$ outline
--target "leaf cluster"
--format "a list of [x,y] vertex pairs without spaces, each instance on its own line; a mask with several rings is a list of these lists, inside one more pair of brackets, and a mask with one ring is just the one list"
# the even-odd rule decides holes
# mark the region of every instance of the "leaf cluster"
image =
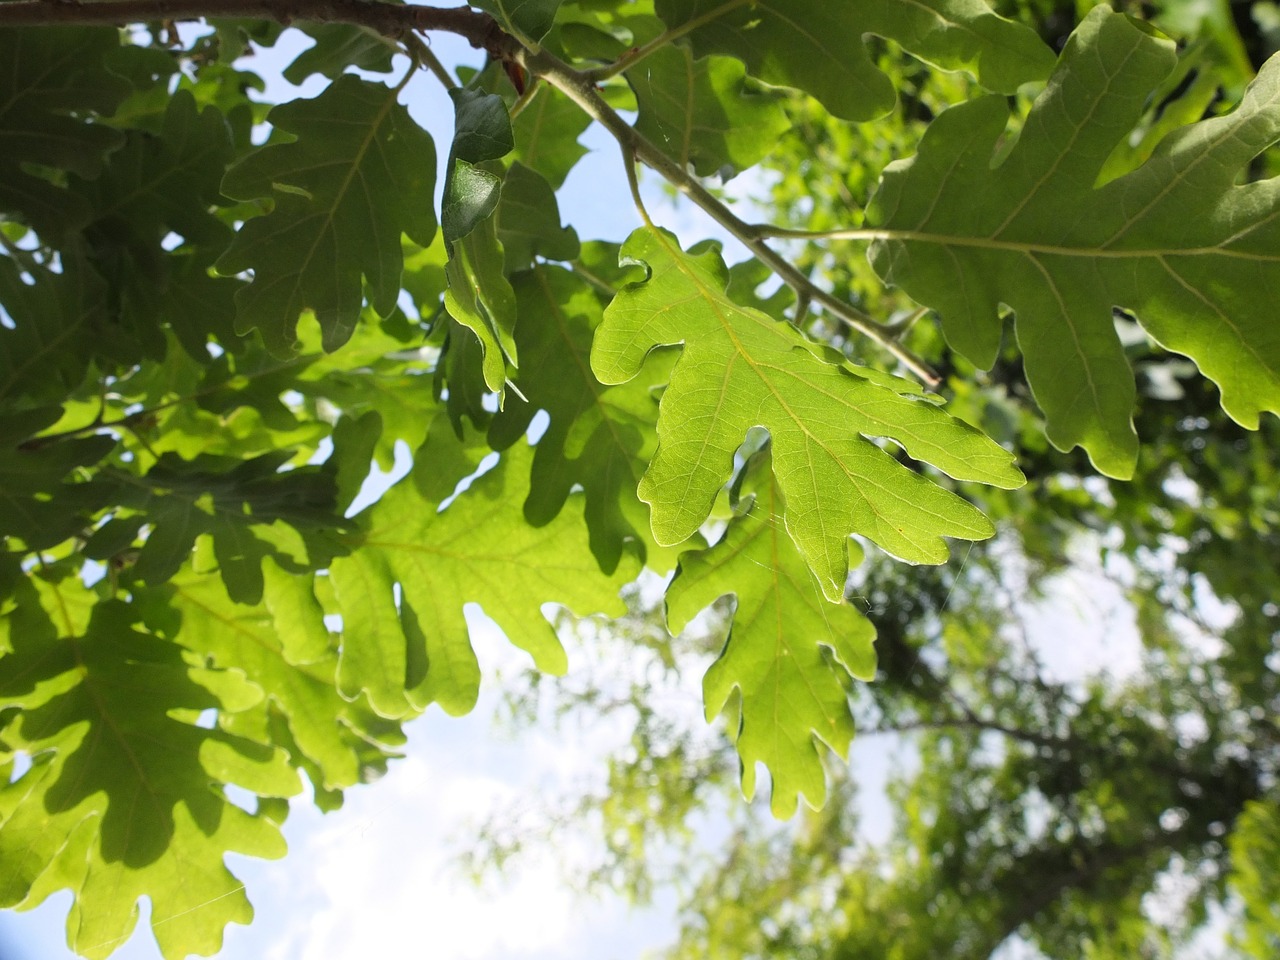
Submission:
[[[1250,166],[1280,134],[1279,66],[1267,64],[1234,109],[1201,119],[1184,110],[1145,120],[1146,97],[1179,69],[1172,44],[1106,6],[1087,14],[1058,57],[1036,32],[979,0],[868,0],[854,4],[727,0],[478,2],[454,13],[388,3],[326,5],[286,78],[324,77],[319,95],[266,107],[245,53],[281,36],[259,4],[186,35],[81,22],[12,28],[5,15],[75,19],[20,0],[0,8],[0,653],[0,857],[8,864],[0,906],[32,906],[61,888],[75,893],[68,939],[85,956],[104,956],[131,933],[144,895],[165,956],[216,952],[226,924],[252,915],[224,854],[281,855],[280,825],[305,776],[325,809],[396,756],[404,724],[434,703],[456,715],[475,704],[481,677],[463,607],[476,602],[548,674],[569,666],[543,608],[620,616],[620,591],[645,569],[667,577],[666,622],[674,631],[731,595],[733,626],[703,682],[709,715],[726,714],[748,796],[764,763],[777,816],[824,800],[829,753],[847,753],[855,721],[854,681],[874,676],[876,626],[846,599],[867,550],[886,569],[948,561],[946,539],[987,540],[1023,482],[1011,446],[1050,456],[1034,417],[995,437],[993,408],[930,372],[929,361],[1021,364],[1053,445],[1082,448],[1111,477],[1135,470],[1135,373],[1113,310],[1192,362],[1222,390],[1222,407],[1246,428],[1280,408],[1280,341],[1267,321],[1280,193]],[[856,147],[845,219],[750,224],[725,181],[763,168],[773,144],[818,158]],[[642,224],[622,245],[577,236],[567,184],[592,122],[619,141]],[[684,241],[652,220],[635,182],[638,159],[704,207],[750,255],[730,266],[719,243]],[[447,82],[456,127],[441,145],[413,118],[412,80],[429,71]],[[458,84],[413,31],[458,29],[493,57]],[[781,253],[784,243],[870,245],[869,266],[834,279],[816,258]],[[412,462],[376,503],[361,495],[374,465],[385,468]],[[911,322],[933,310],[945,340],[918,334]],[[1007,308],[1019,351],[1002,350]],[[881,628],[881,669],[898,653]]]

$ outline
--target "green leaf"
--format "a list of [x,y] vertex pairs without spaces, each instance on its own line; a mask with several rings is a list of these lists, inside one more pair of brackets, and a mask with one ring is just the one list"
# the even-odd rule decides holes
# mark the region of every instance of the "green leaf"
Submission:
[[1276,878],[1276,866],[1280,861],[1280,810],[1275,801],[1251,800],[1245,806],[1230,840],[1231,868],[1228,878],[1234,894],[1240,898],[1244,907],[1239,925],[1231,931],[1231,945],[1241,951],[1243,956],[1264,957],[1280,946],[1280,885]]
[[[365,748],[371,744],[389,755],[389,745],[399,739],[393,727],[389,738],[382,728],[384,722],[359,703],[343,699],[336,689],[337,653],[312,588],[313,577],[286,572],[270,561],[265,565],[266,589],[262,604],[248,605],[234,603],[216,573],[215,558],[203,543],[193,564],[164,586],[142,592],[141,597],[149,626],[219,668],[239,671],[262,695],[262,705],[280,711],[292,742],[318,775],[315,784],[318,789],[340,790],[362,781]],[[264,729],[258,740],[272,742]]]
[[[233,345],[234,293],[242,285],[234,280],[209,277],[207,269],[232,239],[232,231],[209,211],[222,200],[218,187],[234,151],[224,116],[213,106],[200,110],[190,92],[180,90],[170,99],[158,134],[129,131],[122,147],[112,154],[104,170],[92,180],[72,179],[72,191],[85,198],[91,211],[84,233],[87,257],[108,284],[108,322],[128,336],[111,336],[97,346],[99,352],[121,363],[137,363],[140,351],[157,359],[166,350],[161,325],[170,324],[194,357],[207,361],[206,340],[212,334]],[[183,244],[169,253],[163,243],[173,233],[183,238]]]
[[684,167],[691,166],[700,177],[718,175],[726,179],[757,163],[772,150],[778,138],[791,126],[777,94],[750,90],[745,83],[745,66],[733,57],[709,56],[696,60],[690,47],[682,44],[663,47],[643,60],[627,74],[639,106],[636,129]]
[[444,303],[451,318],[471,330],[481,345],[482,375],[488,389],[502,396],[507,379],[507,365],[517,365],[516,348],[512,333],[516,321],[514,296],[504,270],[505,251],[498,239],[494,215],[500,199],[503,178],[474,164],[498,160],[513,149],[513,137],[507,108],[499,96],[466,89],[450,91],[456,110],[455,133],[445,187],[442,213],[443,233],[451,254],[445,271],[448,284]]
[[94,481],[78,482],[82,470],[97,464],[116,447],[116,439],[105,435],[62,439],[54,444],[28,440],[58,417],[56,407],[29,410],[0,418],[0,536],[18,538],[29,551],[51,548],[91,526],[90,516],[110,501],[109,485]]
[[497,237],[495,220],[489,215],[465,239],[455,244],[445,272],[450,284],[444,299],[446,310],[457,323],[469,329],[480,344],[483,380],[488,389],[502,396],[508,379],[507,368],[518,363],[518,353],[513,334],[516,322],[516,307],[514,293],[504,271],[505,252]]
[[322,330],[325,350],[335,350],[350,338],[363,304],[363,282],[367,280],[371,305],[384,318],[395,309],[402,273],[401,233],[426,247],[437,229],[434,208],[435,152],[432,140],[397,102],[395,90],[344,74],[315,99],[294,101],[274,109],[268,117],[277,130],[296,135],[296,141],[259,148],[229,170],[222,184],[225,194],[241,200],[275,197],[274,211],[245,223],[217,266],[224,274],[253,271],[253,282],[237,295],[239,331],[258,328],[271,352],[284,356],[293,353],[298,316],[305,310],[314,311]]
[[1029,384],[1047,419],[1048,437],[1062,451],[1081,445],[1101,472],[1120,478],[1131,476],[1138,449],[1132,419],[1134,379],[1112,320],[1113,305],[1133,310],[1148,333],[1165,348],[1188,356],[1221,388],[1223,408],[1240,424],[1256,429],[1261,411],[1280,412],[1280,336],[1270,302],[1256,292],[1280,287],[1280,186],[1272,179],[1241,185],[1236,181],[1259,151],[1280,139],[1280,61],[1270,60],[1235,112],[1172,132],[1139,169],[1097,187],[1099,174],[1142,110],[1143,95],[1173,68],[1173,45],[1098,6],[1072,35],[1051,84],[1036,102],[1015,147],[995,170],[991,166],[1008,119],[1003,100],[981,99],[947,110],[928,130],[916,158],[889,168],[868,220],[882,236],[870,253],[881,276],[939,312],[949,344],[983,368],[994,363],[1001,338],[1000,304],[1012,306]]
[[[742,763],[742,786],[748,800],[755,794],[755,763],[765,763],[772,780],[771,808],[776,817],[790,817],[802,792],[813,807],[821,808],[827,794],[819,740],[844,759],[855,731],[846,688],[849,676],[870,681],[875,676],[874,627],[847,602],[830,604],[782,525],[783,497],[766,452],[754,456],[744,471],[737,513],[720,541],[710,549],[682,554],[677,575],[666,592],[667,616],[672,632],[681,632],[692,618],[720,597],[732,593],[738,598],[732,627],[721,655],[708,671],[702,684],[708,721],[725,709],[735,691],[739,697],[739,729],[732,731]],[[862,561],[855,546],[851,563]]]
[[61,273],[40,269],[28,273],[32,283],[25,283],[19,265],[10,257],[0,257],[0,301],[13,326],[0,326],[0,403],[7,406],[59,401],[82,384],[96,350],[110,342],[112,332],[107,317],[105,283],[78,257],[66,257]]
[[[278,552],[261,528],[280,519],[304,532],[340,529],[348,524],[336,512],[335,477],[325,468],[307,467],[277,473],[288,451],[237,462],[215,457],[202,457],[187,462],[167,453],[142,477],[114,472],[119,504],[144,512],[153,528],[139,554],[134,573],[151,586],[170,581],[188,558],[198,536],[210,533],[226,587],[235,601],[254,605],[261,600],[263,588],[262,559]],[[316,555],[311,559],[323,562],[332,546],[327,541],[315,541]]]
[[104,124],[92,122],[92,115],[109,116],[129,92],[129,84],[104,67],[104,58],[120,46],[118,31],[111,28],[40,28],[0,30],[0,101],[0,209],[17,212],[50,238],[81,223],[87,214],[85,205],[52,182],[23,169],[29,163],[92,177],[100,171],[105,155],[123,143],[122,133]]
[[574,166],[588,151],[578,140],[591,123],[591,119],[581,108],[546,84],[539,84],[532,99],[512,122],[516,159],[542,174],[554,188],[559,189]]
[[451,244],[466,237],[494,213],[499,202],[503,179],[464,160],[454,158],[441,215],[442,227],[446,243]]
[[574,259],[579,253],[578,237],[573,227],[562,227],[554,190],[542,176],[517,161],[508,170],[502,185],[501,199],[496,214],[497,233],[504,250],[506,272],[512,273],[530,266],[535,257],[565,261]]
[[[463,160],[473,164],[502,158],[514,148],[514,138],[509,113],[503,100],[497,95],[464,88],[451,90],[450,94],[455,106],[455,133],[451,153],[453,158]],[[451,238],[446,234],[446,242]]]
[[76,896],[67,934],[73,947],[85,957],[104,957],[132,932],[142,895],[151,899],[153,930],[167,959],[217,952],[227,922],[248,922],[253,914],[241,884],[222,864],[227,851],[274,858],[285,852],[277,824],[259,814],[249,814],[227,800],[221,785],[235,784],[267,798],[296,794],[299,785],[282,752],[177,718],[209,709],[234,711],[251,707],[261,695],[238,674],[188,666],[179,648],[133,626],[139,614],[121,601],[97,602],[75,578],[53,583],[30,578],[17,607],[0,621],[12,652],[0,659],[0,697],[25,709],[5,735],[37,759],[24,776],[0,788],[0,855],[7,866],[0,884],[0,905],[35,904],[66,886]]
[[329,78],[337,78],[351,67],[375,73],[390,73],[393,67],[392,58],[396,48],[387,39],[370,30],[347,24],[305,24],[298,24],[298,28],[313,40],[314,44],[296,57],[283,72],[283,77],[291,83],[300,86],[310,77],[317,73]]
[[1045,79],[1052,67],[1053,55],[1033,31],[995,15],[983,0],[860,0],[834,3],[818,0],[656,0],[657,14],[673,29],[695,25],[688,35],[699,58],[715,52],[739,58],[753,76],[772,84],[799,88],[815,96],[833,115],[850,120],[868,120],[891,109],[896,95],[891,81],[872,62],[861,38],[870,33],[895,41],[917,57],[948,70],[969,70],[990,90],[1012,94],[1021,83]]
[[445,419],[437,419],[416,459],[415,470],[360,516],[364,535],[359,550],[332,563],[331,574],[345,617],[339,675],[340,688],[348,697],[364,693],[383,716],[398,716],[435,702],[453,716],[470,711],[478,694],[479,670],[463,614],[464,604],[477,603],[543,672],[562,673],[566,666],[565,652],[540,611],[544,602],[562,603],[580,614],[623,612],[618,590],[638,573],[638,564],[626,558],[611,576],[602,576],[588,548],[580,507],[576,504],[539,529],[528,526],[521,511],[534,451],[521,443],[506,452],[497,466],[481,476],[443,510],[438,507],[453,491],[456,482],[475,470],[485,447],[459,441]]
[[[422,349],[420,329],[410,328],[411,340],[405,341],[388,321],[364,321],[350,340],[338,354],[318,357],[298,379],[283,389],[296,389],[316,404],[335,403],[347,417],[361,417],[374,411],[382,421],[374,443],[374,457],[381,469],[389,471],[395,462],[395,444],[403,439],[412,450],[421,444],[438,404],[433,379],[423,365],[430,351]],[[414,287],[438,300],[443,282],[444,249],[439,240],[429,249],[410,254],[411,260],[420,264]],[[429,281],[424,275],[428,273],[435,275]],[[368,461],[363,466],[367,474]]]
[[607,310],[592,349],[592,369],[604,384],[622,383],[637,374],[649,350],[658,345],[685,343],[661,405],[658,425],[659,447],[643,479],[639,495],[653,507],[653,535],[660,544],[678,544],[698,530],[732,469],[734,454],[750,427],[764,426],[772,436],[775,467],[787,504],[786,527],[832,601],[842,599],[847,571],[846,546],[849,533],[864,535],[892,554],[910,562],[939,563],[947,556],[941,536],[986,539],[995,530],[969,503],[903,465],[872,439],[886,438],[953,477],[1013,488],[1023,482],[1008,452],[929,402],[903,395],[917,389],[904,382],[900,393],[893,378],[823,361],[796,330],[726,296],[727,269],[714,248],[695,256],[684,252],[669,232],[641,227],[623,245],[622,257],[648,266],[649,278],[624,286]]
[[520,38],[535,42],[541,40],[552,27],[561,0],[476,0],[472,5],[493,15],[505,29]]
[[538,409],[547,411],[551,423],[534,450],[529,493],[524,505],[525,518],[540,527],[559,515],[576,485],[582,487],[592,552],[605,572],[616,570],[628,540],[648,546],[649,510],[636,496],[637,485],[657,443],[653,425],[657,410],[657,389],[667,382],[675,355],[672,350],[653,353],[639,376],[621,386],[602,386],[592,373],[589,360],[593,332],[602,320],[602,308],[591,286],[563,268],[543,265],[517,276],[514,282],[521,322],[515,334],[526,363],[517,383],[528,402],[510,402],[490,428],[489,442],[500,451],[520,441]]

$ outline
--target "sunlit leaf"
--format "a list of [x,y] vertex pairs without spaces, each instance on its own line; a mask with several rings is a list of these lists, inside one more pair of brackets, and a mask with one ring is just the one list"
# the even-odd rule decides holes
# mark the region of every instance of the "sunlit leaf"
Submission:
[[675,355],[670,350],[652,354],[640,375],[622,386],[605,386],[595,379],[589,363],[592,335],[602,319],[602,309],[593,289],[583,280],[559,267],[541,266],[515,278],[516,299],[523,321],[517,329],[517,339],[526,362],[517,383],[528,402],[511,401],[493,424],[488,439],[500,451],[520,441],[536,411],[543,408],[550,415],[550,424],[535,447],[525,517],[539,527],[560,514],[576,484],[582,486],[592,551],[606,572],[616,569],[627,540],[648,541],[648,510],[636,495],[637,486],[657,442],[652,423],[657,409],[656,388],[666,383]]
[[282,752],[174,717],[211,709],[235,711],[252,706],[261,696],[239,673],[189,666],[179,648],[135,627],[139,614],[121,601],[96,602],[77,581],[46,582],[32,578],[18,607],[1,621],[11,652],[0,660],[0,690],[7,703],[27,708],[5,735],[39,758],[23,776],[0,789],[0,852],[6,865],[0,890],[0,904],[34,903],[67,886],[75,895],[68,940],[84,957],[104,957],[132,932],[142,895],[151,899],[153,928],[167,960],[177,960],[191,951],[216,952],[227,922],[247,922],[253,916],[241,883],[222,865],[222,854],[232,851],[266,857],[282,856],[285,846],[274,821],[244,811],[226,799],[221,786],[229,782],[270,798],[293,795],[299,785]]
[[1028,380],[1046,417],[1049,438],[1063,451],[1082,445],[1100,470],[1115,477],[1131,476],[1138,446],[1132,423],[1134,380],[1112,320],[1112,307],[1129,308],[1159,344],[1190,357],[1222,391],[1222,407],[1238,422],[1253,429],[1264,411],[1280,412],[1280,334],[1269,299],[1255,292],[1280,287],[1280,185],[1274,180],[1240,184],[1236,180],[1257,153],[1280,138],[1280,61],[1271,60],[1233,113],[1177,130],[1135,171],[1096,188],[1095,183],[1120,139],[1132,128],[1147,91],[1174,67],[1174,48],[1104,6],[1096,8],[1074,33],[1050,86],[1037,101],[1015,146],[996,168],[991,168],[1009,116],[1003,100],[988,97],[949,109],[929,128],[917,157],[889,168],[869,218],[886,236],[873,247],[872,260],[883,277],[938,311],[950,344],[984,368],[994,363],[1001,340],[1000,304],[1013,307]]
[[847,570],[846,544],[850,533],[862,534],[899,558],[918,563],[939,563],[947,557],[943,536],[984,539],[995,532],[983,515],[959,497],[903,465],[872,439],[890,438],[908,453],[956,477],[1010,488],[1023,482],[1008,454],[971,427],[950,418],[937,406],[897,391],[892,379],[821,360],[792,327],[735,303],[726,295],[727,271],[717,251],[688,255],[666,231],[641,227],[623,245],[622,257],[647,266],[648,279],[625,286],[609,307],[593,344],[592,368],[603,383],[621,383],[636,375],[650,349],[663,344],[685,344],[662,402],[658,423],[659,447],[640,486],[640,497],[652,505],[654,534],[659,543],[676,544],[691,536],[707,517],[716,494],[731,474],[734,453],[750,428],[761,425],[771,432],[776,473],[787,504],[786,527],[832,601],[842,599]]
[[871,33],[897,42],[914,55],[944,68],[971,70],[988,89],[1011,94],[1021,82],[1045,79],[1052,65],[1052,53],[1031,30],[998,17],[983,0],[859,0],[840,3],[808,0],[656,0],[657,12],[670,28],[694,27],[688,35],[699,57],[713,52],[740,58],[754,76],[773,84],[795,87],[814,95],[834,115],[851,120],[867,120],[890,109],[896,96],[891,81],[876,68],[864,45],[864,36]]
[[[737,600],[731,631],[719,659],[709,669],[702,684],[708,720],[720,713],[736,693],[739,730],[732,731],[742,762],[742,787],[748,799],[755,793],[756,763],[764,763],[771,775],[773,813],[780,818],[792,816],[801,792],[814,807],[822,806],[827,793],[818,740],[843,759],[854,734],[846,686],[850,677],[871,681],[875,675],[874,627],[847,602],[830,603],[782,524],[783,498],[766,453],[754,456],[739,487],[739,513],[730,523],[721,540],[708,550],[682,554],[678,573],[666,593],[668,621],[673,632],[681,632],[692,618],[722,595],[733,593]],[[851,563],[861,560],[855,547]]]
[[591,556],[579,506],[567,508],[546,525],[534,529],[525,520],[523,511],[533,451],[522,443],[507,451],[497,466],[477,479],[441,511],[439,506],[453,493],[453,484],[478,467],[482,447],[458,441],[447,421],[438,418],[417,458],[417,468],[361,516],[361,548],[332,564],[331,575],[344,610],[345,628],[339,671],[339,686],[349,697],[363,692],[382,715],[395,716],[436,703],[452,715],[470,711],[478,695],[479,671],[462,607],[476,602],[514,644],[528,652],[540,670],[560,674],[567,666],[564,650],[540,610],[544,603],[560,603],[581,614],[622,612],[618,589],[639,571],[633,559],[621,562],[611,576],[604,576]]

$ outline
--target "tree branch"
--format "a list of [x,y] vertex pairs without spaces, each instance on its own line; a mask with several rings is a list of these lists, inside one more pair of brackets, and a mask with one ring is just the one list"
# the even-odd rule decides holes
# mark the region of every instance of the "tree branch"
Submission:
[[517,55],[521,64],[567,96],[607,130],[619,143],[625,156],[633,156],[657,172],[726,229],[800,295],[806,296],[853,329],[873,340],[915,375],[932,387],[940,380],[927,364],[895,339],[890,329],[817,285],[765,242],[759,227],[743,221],[681,166],[629,124],[603,100],[586,74],[577,71],[546,51],[531,52],[522,50]]
[[0,4],[0,27],[103,24],[110,25],[156,21],[185,21],[219,17],[273,20],[286,25],[293,22],[342,23],[360,26],[397,40],[417,31],[439,30],[456,34],[496,57],[511,58],[519,47],[518,41],[506,34],[490,15],[466,7],[444,8],[420,5],[395,5],[374,0],[55,0],[20,0]]

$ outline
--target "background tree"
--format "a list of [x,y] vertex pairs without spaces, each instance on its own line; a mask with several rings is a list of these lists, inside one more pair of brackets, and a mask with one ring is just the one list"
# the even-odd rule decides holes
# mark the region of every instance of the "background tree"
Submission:
[[[2,633],[0,903],[29,905],[71,887],[70,943],[87,956],[105,955],[130,932],[144,894],[165,956],[215,952],[226,923],[252,914],[222,854],[280,855],[279,825],[304,773],[326,809],[393,758],[403,723],[435,703],[452,714],[471,709],[481,680],[461,608],[475,601],[549,674],[567,666],[541,606],[623,615],[619,591],[645,568],[666,577],[665,623],[676,632],[710,606],[731,630],[703,682],[709,716],[725,712],[748,797],[763,763],[776,815],[838,795],[795,836],[740,834],[691,899],[688,950],[863,953],[985,955],[1017,933],[1055,953],[1156,951],[1200,924],[1195,910],[1160,928],[1141,904],[1176,858],[1204,905],[1222,900],[1232,870],[1252,946],[1275,937],[1265,865],[1274,847],[1274,485],[1266,434],[1247,434],[1280,408],[1280,353],[1268,294],[1280,280],[1279,197],[1265,150],[1280,133],[1275,64],[1247,83],[1266,50],[1267,6],[1244,39],[1220,5],[1167,4],[1155,19],[1184,49],[1109,8],[1010,4],[1002,17],[977,0],[546,2],[445,9],[354,0],[314,3],[0,2],[0,237],[0,428]],[[1141,677],[1078,687],[1049,676],[1018,630],[1024,599],[1063,570],[1086,529],[1136,599],[1147,652]],[[676,830],[739,765],[662,725],[638,686],[623,704],[638,713],[637,746],[601,799],[624,880],[640,891],[653,875],[633,847],[656,822]],[[901,781],[903,820],[888,849],[862,849],[830,753],[845,754],[856,722],[865,731],[916,732],[922,772]],[[621,246],[585,241],[563,223],[557,196],[593,122],[617,140],[644,225]],[[331,80],[319,96],[264,109],[241,55],[296,20],[315,42],[285,73]],[[714,244],[683,246],[642,208],[636,163],[660,175],[728,232],[748,258],[728,268]],[[457,133],[439,150],[399,100],[419,68],[450,88]],[[459,33],[491,58],[460,86],[419,37],[431,29]],[[350,509],[373,463],[390,466],[398,443],[414,450],[412,471],[371,507]],[[1209,592],[1242,612],[1216,645],[1202,613]],[[656,627],[629,639],[629,657],[676,655]],[[735,190],[731,177],[754,167],[767,195]],[[946,567],[947,555],[944,536],[974,542]],[[255,795],[253,810],[230,802],[228,785]],[[209,30],[180,33],[174,21],[203,17]]]

